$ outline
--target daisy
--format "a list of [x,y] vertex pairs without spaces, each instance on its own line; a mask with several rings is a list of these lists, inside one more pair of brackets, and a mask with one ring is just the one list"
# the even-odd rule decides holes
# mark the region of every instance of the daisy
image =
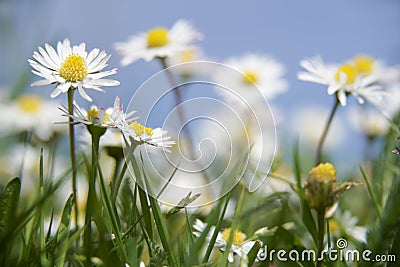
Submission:
[[[241,258],[245,257],[250,251],[254,245],[256,241],[246,240],[246,235],[242,232],[238,230],[234,231],[232,245],[229,252],[228,256],[228,260],[230,263],[234,262],[234,254],[238,255]],[[214,246],[222,251],[226,250],[231,232],[231,228],[226,228],[223,232],[218,232],[216,240]],[[197,218],[195,223],[193,226],[194,230],[194,235],[198,237],[200,236],[202,232],[206,229],[207,224],[198,219]],[[211,226],[206,238],[209,242],[215,231],[215,226]]]
[[396,84],[400,82],[400,66],[387,66],[385,63],[378,59],[373,58],[372,56],[366,55],[357,55],[348,62],[355,67],[357,71],[360,75],[371,76],[379,83],[385,85],[391,85]]
[[197,41],[202,39],[202,34],[197,31],[190,23],[185,20],[179,20],[169,29],[162,27],[157,27],[150,30],[131,37],[125,42],[117,42],[114,47],[121,56],[121,64],[124,66],[128,65],[142,58],[146,61],[150,61],[154,58],[159,57],[170,57],[185,50],[193,41]]
[[116,126],[121,130],[124,135],[128,137],[131,142],[135,142],[137,144],[147,144],[152,146],[165,148],[166,151],[169,151],[168,148],[175,144],[175,141],[171,141],[169,136],[166,135],[167,131],[160,128],[153,129],[145,126],[136,121],[132,123],[125,121],[120,121]]
[[46,141],[56,134],[62,133],[66,131],[66,128],[54,122],[59,122],[62,118],[62,114],[58,112],[57,105],[42,98],[40,96],[27,94],[22,94],[14,101],[9,101],[0,105],[0,114],[1,112],[0,120],[3,130],[14,133],[18,133],[26,131],[32,132],[35,137],[42,141]]
[[357,225],[358,223],[358,218],[353,216],[352,216],[351,212],[347,210],[343,212],[337,210],[334,217],[329,220],[329,231],[334,237],[339,238],[343,236],[350,236],[359,242],[367,243],[367,235],[368,229],[365,227]]
[[341,65],[337,64],[326,64],[320,56],[316,56],[312,58],[303,59],[299,64],[307,71],[302,71],[298,73],[298,78],[299,80],[322,84],[327,86],[327,91],[329,95],[336,94],[339,102],[342,106],[346,105],[348,95],[351,94],[356,97],[359,103],[362,104],[367,100],[375,104],[381,102],[385,94],[381,89],[381,87],[376,83],[377,81],[375,77],[370,75],[362,75],[355,64],[346,63]]
[[[135,111],[125,114],[120,104],[120,99],[117,95],[113,107],[105,108],[99,108],[93,104],[87,111],[80,107],[74,102],[73,109],[73,113],[74,114],[70,115],[67,108],[63,105],[59,108],[64,114],[65,116],[73,118],[75,122],[80,123],[87,125],[92,125],[101,127],[106,128],[117,128],[117,124],[121,121],[125,121],[130,120]],[[131,119],[137,119],[136,117]]]
[[63,42],[59,41],[57,45],[57,52],[53,47],[46,43],[45,48],[39,47],[37,52],[36,50],[33,55],[33,59],[29,59],[28,62],[33,68],[32,72],[44,79],[32,83],[32,86],[39,86],[51,84],[56,84],[56,87],[50,96],[54,98],[62,93],[66,93],[69,90],[78,89],[78,91],[83,98],[91,102],[92,98],[85,92],[84,88],[91,89],[98,91],[105,92],[100,86],[115,86],[119,85],[119,81],[108,79],[103,79],[104,77],[112,75],[116,73],[116,69],[105,71],[101,71],[107,66],[107,62],[111,55],[107,55],[105,51],[101,51],[96,48],[87,53],[85,43],[71,47],[69,39],[65,39]]
[[[241,57],[228,59],[224,64],[238,71],[237,72],[223,69],[215,74],[214,79],[216,83],[224,86],[238,94],[239,96],[251,101],[260,96],[266,99],[271,99],[287,90],[289,84],[283,78],[285,71],[283,64],[282,64],[270,56],[259,54],[247,54]],[[229,93],[229,95],[224,92],[222,95],[228,97],[230,101],[238,98]]]
[[361,109],[353,108],[348,111],[350,112],[348,118],[351,127],[357,131],[363,133],[368,137],[373,138],[373,137],[382,136],[386,134],[390,127],[389,119],[377,110],[372,108],[367,108]]
[[[173,66],[173,68],[170,68],[172,72],[179,74],[182,79],[185,80],[193,76],[197,76],[202,75],[207,77],[211,74],[212,70],[209,69],[207,64],[203,64],[203,62],[208,60],[204,54],[200,47],[194,46],[190,46],[178,53],[177,53],[170,57],[168,59],[169,66]],[[199,60],[202,63],[198,64]]]

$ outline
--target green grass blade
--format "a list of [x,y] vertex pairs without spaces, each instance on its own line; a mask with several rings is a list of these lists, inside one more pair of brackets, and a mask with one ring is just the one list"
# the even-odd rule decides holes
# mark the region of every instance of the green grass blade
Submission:
[[234,217],[230,228],[231,229],[227,244],[226,249],[223,254],[218,265],[219,267],[223,267],[228,266],[228,256],[231,250],[231,249],[233,242],[234,235],[239,226],[240,220],[242,214],[242,210],[244,205],[244,198],[246,187],[242,184],[238,184],[243,186],[239,197],[239,198],[235,211]]
[[256,239],[255,243],[252,248],[247,255],[248,259],[248,265],[251,267],[257,258],[257,256],[262,244],[261,241],[257,240]]
[[66,253],[69,247],[68,244],[69,230],[70,226],[72,209],[74,204],[74,200],[75,196],[71,194],[68,199],[64,207],[59,227],[57,231],[56,237],[57,239],[57,246],[58,250],[55,262],[56,267],[57,266],[64,266],[65,259]]
[[120,228],[120,224],[118,220],[118,215],[117,211],[113,209],[114,206],[112,205],[111,198],[111,194],[110,190],[107,190],[107,189],[102,171],[100,167],[100,163],[98,163],[98,169],[100,181],[100,186],[101,198],[104,205],[107,216],[111,222],[112,230],[112,232],[115,236],[115,241],[117,246],[117,250],[121,258],[122,263],[123,262],[127,262],[127,253],[125,247],[123,243],[121,230]]
[[312,216],[311,211],[306,200],[306,199],[302,182],[301,173],[300,157],[299,154],[298,144],[296,143],[294,147],[294,172],[296,181],[297,189],[297,193],[300,199],[300,203],[302,220],[307,229],[311,235],[316,245],[317,245],[318,241],[317,236],[317,230],[315,222]]
[[372,188],[371,184],[362,166],[360,164],[359,166],[360,170],[365,183],[367,187],[367,189],[370,195],[374,205],[376,211],[379,218],[381,219],[381,209],[379,205],[373,189]]

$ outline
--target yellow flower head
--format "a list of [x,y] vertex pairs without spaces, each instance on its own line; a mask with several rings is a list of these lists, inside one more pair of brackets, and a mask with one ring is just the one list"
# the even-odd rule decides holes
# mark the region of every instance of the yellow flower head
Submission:
[[169,38],[168,29],[162,27],[158,27],[151,30],[147,33],[147,44],[148,48],[161,47],[167,45],[169,42]]
[[138,137],[142,136],[143,134],[147,134],[151,136],[153,135],[153,130],[152,128],[148,128],[136,121],[131,124],[130,125],[133,130]]
[[253,83],[257,83],[258,79],[257,75],[256,74],[256,73],[249,71],[245,72],[244,71],[243,83],[247,85],[252,85]]
[[[235,230],[235,232],[233,236],[233,239],[232,244],[237,246],[241,244],[245,241],[245,234],[242,232],[238,230]],[[222,233],[223,240],[224,239],[227,243],[229,240],[229,238],[231,234],[231,228],[226,228]]]
[[31,113],[39,111],[43,102],[43,101],[40,97],[33,95],[21,95],[16,101],[18,105],[22,111]]
[[305,186],[305,193],[309,206],[317,210],[322,211],[334,204],[337,199],[338,195],[336,191],[337,190],[336,177],[336,171],[333,165],[329,163],[320,163],[319,165],[313,168],[310,172],[307,180]]
[[309,171],[309,175],[310,179],[311,177],[319,180],[334,181],[336,181],[336,170],[332,164],[330,163],[320,163],[319,165],[311,169],[310,173]]
[[345,84],[349,85],[354,83],[357,77],[357,71],[356,67],[353,66],[348,64],[343,64],[337,71],[335,77],[336,81],[338,81],[338,83],[341,79],[341,75],[343,74],[346,76],[346,80]]
[[361,73],[362,74],[369,74],[373,71],[374,59],[371,57],[364,55],[358,55],[353,59],[355,68],[356,68],[357,72]]
[[83,81],[86,77],[88,73],[87,70],[87,64],[84,58],[81,56],[77,54],[70,54],[61,65],[59,73],[59,75],[69,82],[72,82]]

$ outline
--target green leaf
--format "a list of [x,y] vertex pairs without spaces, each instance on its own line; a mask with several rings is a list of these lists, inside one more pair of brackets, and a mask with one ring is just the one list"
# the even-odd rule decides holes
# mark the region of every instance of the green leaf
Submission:
[[0,239],[4,235],[14,222],[14,219],[16,215],[16,210],[18,203],[21,187],[21,183],[18,177],[10,181],[5,188],[0,198]]
[[64,207],[59,227],[56,234],[57,242],[58,249],[55,264],[56,262],[56,266],[64,266],[64,264],[66,253],[69,247],[68,244],[69,231],[71,219],[71,214],[74,203],[75,195],[71,194],[68,199]]
[[259,251],[261,247],[262,244],[261,241],[257,240],[256,239],[255,243],[252,248],[247,255],[248,259],[248,266],[252,266],[252,265],[256,259]]

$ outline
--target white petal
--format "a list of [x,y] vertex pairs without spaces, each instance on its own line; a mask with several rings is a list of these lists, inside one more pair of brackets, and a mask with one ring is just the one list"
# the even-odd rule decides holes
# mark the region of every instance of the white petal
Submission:
[[56,97],[62,93],[62,92],[58,87],[54,89],[54,90],[50,95],[51,98],[55,98]]
[[338,90],[337,96],[342,106],[346,106],[346,103],[347,99],[346,94],[344,90],[340,90],[339,92]]
[[78,87],[78,91],[79,93],[82,97],[83,98],[90,102],[92,102],[92,98],[86,93],[82,87]]

